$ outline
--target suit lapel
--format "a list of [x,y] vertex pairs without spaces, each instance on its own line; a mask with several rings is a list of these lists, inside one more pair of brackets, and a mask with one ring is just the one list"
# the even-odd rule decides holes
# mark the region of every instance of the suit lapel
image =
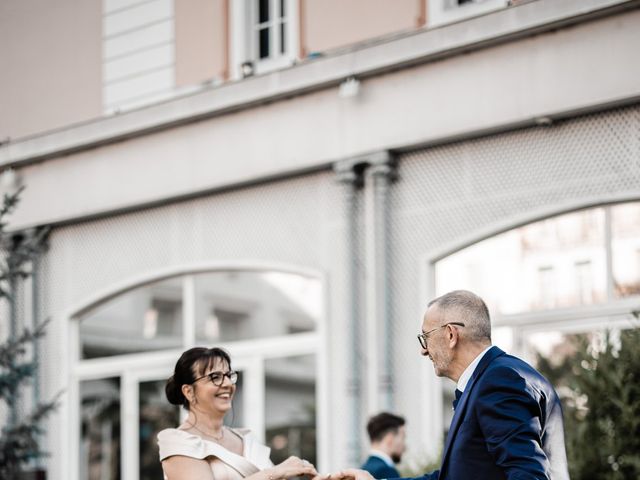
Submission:
[[502,350],[494,346],[488,350],[479,363],[473,373],[458,403],[453,416],[447,437],[444,450],[442,463],[441,474],[445,469],[445,465],[447,461],[450,450],[458,429],[464,416],[468,399],[477,379],[481,376],[491,362],[497,357],[504,354]]

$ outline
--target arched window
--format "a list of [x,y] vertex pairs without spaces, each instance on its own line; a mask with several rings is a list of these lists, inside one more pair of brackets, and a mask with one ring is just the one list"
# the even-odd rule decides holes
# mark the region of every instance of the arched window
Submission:
[[[575,336],[580,336],[597,345],[605,329],[620,329],[635,326],[634,313],[640,309],[640,202],[629,202],[586,209],[564,214],[518,227],[468,246],[434,262],[435,294],[440,295],[454,289],[468,289],[484,297],[492,314],[493,342],[505,350],[522,357],[535,365],[542,361],[558,364],[571,357]],[[443,426],[449,426],[454,385],[447,381],[443,388]]]
[[169,404],[164,397],[164,384],[181,352],[193,346],[219,346],[230,351],[234,367],[240,374],[233,412],[224,420],[235,426],[249,427],[272,448],[272,458],[276,461],[293,454],[316,461],[316,383],[323,302],[322,281],[312,275],[271,270],[225,269],[174,274],[128,288],[112,294],[77,313],[72,324],[72,341],[77,347],[72,395],[79,406],[73,422],[77,428],[77,458],[71,460],[77,465],[77,478],[141,480],[162,478],[155,436],[160,429],[177,426],[180,421],[180,409]]

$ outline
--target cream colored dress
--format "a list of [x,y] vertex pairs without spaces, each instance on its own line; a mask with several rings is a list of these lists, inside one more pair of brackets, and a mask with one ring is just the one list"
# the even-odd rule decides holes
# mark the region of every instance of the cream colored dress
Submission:
[[[228,450],[216,443],[179,429],[165,429],[158,433],[158,438],[160,461],[175,455],[180,455],[200,459],[205,459],[210,465],[215,480],[241,480],[245,477],[258,471],[273,466],[270,457],[270,448],[258,442],[248,429],[228,429],[241,438],[243,442],[243,454],[239,455]],[[164,480],[170,480],[165,473]]]

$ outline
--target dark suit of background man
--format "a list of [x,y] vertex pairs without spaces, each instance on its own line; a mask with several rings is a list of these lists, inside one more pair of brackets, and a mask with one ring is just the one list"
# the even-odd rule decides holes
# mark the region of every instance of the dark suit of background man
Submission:
[[[558,396],[549,382],[531,366],[491,345],[491,334],[489,313],[483,300],[469,291],[453,291],[431,301],[423,319],[422,332],[418,337],[422,355],[431,358],[436,375],[447,377],[457,383],[456,401],[454,405],[454,414],[444,448],[440,470],[417,478],[423,480],[508,479],[512,480],[537,479],[565,480],[569,478],[565,451],[562,410]],[[359,480],[370,480],[369,474],[361,470],[349,469],[333,475],[333,479],[349,477]]]
[[371,443],[371,448],[369,456],[361,468],[367,471],[376,479],[395,478],[401,476],[394,465],[401,462],[401,457],[405,449],[405,439],[406,435],[404,418],[387,412],[382,412],[370,418],[367,426],[367,430]]

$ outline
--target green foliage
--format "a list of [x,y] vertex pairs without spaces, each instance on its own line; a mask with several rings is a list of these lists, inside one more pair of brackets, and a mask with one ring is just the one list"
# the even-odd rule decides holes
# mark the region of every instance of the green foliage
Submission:
[[607,334],[600,346],[585,335],[568,336],[570,350],[574,352],[560,365],[553,365],[543,357],[539,357],[538,369],[556,385],[563,402],[567,450],[571,479],[576,480],[619,480],[640,478],[640,355],[637,348],[640,343],[640,328],[620,331],[619,336]]
[[[30,462],[45,455],[39,447],[38,438],[43,432],[42,425],[45,418],[55,407],[56,400],[36,405],[31,413],[18,420],[16,408],[19,401],[22,386],[33,378],[36,368],[35,363],[29,359],[28,351],[38,338],[43,336],[47,321],[43,322],[33,331],[25,329],[0,345],[0,400],[8,406],[8,421],[0,433],[0,479],[19,478]],[[13,194],[4,196],[3,204],[0,208],[0,246],[5,250],[0,265],[0,301],[8,302],[9,311],[15,310],[15,289],[19,282],[30,275],[31,263],[42,250],[46,234],[45,230],[34,231],[29,234],[8,234],[5,230],[7,225],[6,216],[12,212],[18,203],[21,190]],[[2,319],[0,323],[6,327],[9,323],[8,319]]]

